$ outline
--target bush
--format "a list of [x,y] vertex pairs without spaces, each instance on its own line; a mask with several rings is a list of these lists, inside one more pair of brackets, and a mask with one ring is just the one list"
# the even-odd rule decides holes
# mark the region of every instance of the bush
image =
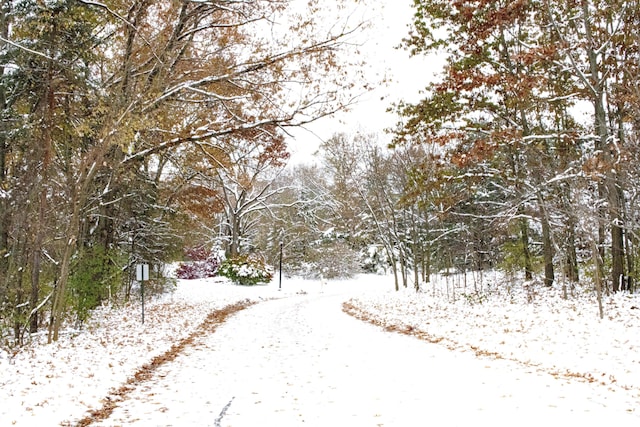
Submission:
[[185,255],[192,261],[187,263],[181,263],[176,270],[176,274],[179,279],[194,279],[207,278],[216,276],[220,267],[220,258],[216,251],[206,249],[202,247],[197,248],[191,248],[185,249]]
[[251,286],[260,283],[267,283],[272,280],[274,272],[272,267],[265,264],[264,261],[256,257],[251,257],[240,256],[223,261],[218,272],[219,276],[227,277],[235,283],[241,285]]
[[83,322],[89,317],[89,312],[111,296],[116,294],[122,285],[122,255],[114,250],[105,250],[101,245],[83,249],[73,261],[69,282],[73,309],[79,321]]

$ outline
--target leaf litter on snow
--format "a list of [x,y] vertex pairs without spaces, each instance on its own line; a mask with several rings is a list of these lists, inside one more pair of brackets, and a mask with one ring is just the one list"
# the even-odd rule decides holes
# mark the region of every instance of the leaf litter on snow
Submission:
[[[345,311],[381,325],[390,331],[408,334],[457,350],[471,351],[481,356],[514,360],[560,378],[576,378],[613,388],[631,390],[635,395],[636,406],[639,401],[640,377],[640,313],[638,296],[621,293],[605,298],[605,319],[598,319],[595,295],[587,289],[577,289],[564,301],[560,288],[547,289],[529,284],[520,286],[495,285],[477,292],[429,286],[420,294],[410,290],[392,291],[393,279],[388,277],[367,277],[352,283],[358,290],[357,297],[345,302]],[[57,425],[66,420],[81,419],[88,411],[101,408],[110,392],[126,383],[132,374],[155,358],[163,355],[176,343],[190,335],[212,311],[242,300],[304,295],[331,291],[332,283],[324,287],[312,282],[296,287],[287,281],[281,293],[276,286],[247,288],[205,279],[205,281],[181,281],[175,293],[148,303],[143,326],[140,321],[140,305],[132,304],[122,307],[103,307],[95,312],[90,322],[81,330],[70,329],[53,345],[42,345],[45,336],[34,336],[31,344],[12,354],[0,353],[0,425]],[[385,291],[373,292],[370,284],[381,284]]]
[[556,376],[579,378],[609,387],[618,387],[633,392],[640,401],[640,309],[640,297],[625,292],[606,296],[604,300],[605,311],[603,320],[599,318],[595,293],[586,288],[575,288],[564,300],[561,286],[549,288],[532,283],[526,283],[520,286],[505,283],[477,292],[468,288],[446,289],[441,277],[439,283],[426,285],[418,294],[412,288],[382,295],[362,295],[345,303],[345,311],[389,330],[405,333],[458,350],[472,351],[479,355],[511,360],[530,366]]
[[141,323],[141,307],[138,302],[119,307],[104,306],[95,310],[91,318],[81,330],[68,326],[57,342],[47,345],[45,333],[33,335],[29,344],[12,354],[0,351],[0,425],[58,425],[68,419],[79,419],[90,410],[102,407],[105,396],[128,381],[129,377],[148,362],[170,350],[172,346],[189,336],[207,317],[213,311],[235,303],[259,296],[260,292],[214,280],[182,281],[174,293],[145,303],[145,323]]

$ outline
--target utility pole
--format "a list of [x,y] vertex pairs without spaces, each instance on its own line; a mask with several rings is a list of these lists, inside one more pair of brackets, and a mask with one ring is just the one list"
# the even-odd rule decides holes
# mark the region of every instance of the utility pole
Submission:
[[283,248],[283,243],[281,240],[280,244],[279,263],[279,286],[278,290],[280,291],[282,287],[282,268]]

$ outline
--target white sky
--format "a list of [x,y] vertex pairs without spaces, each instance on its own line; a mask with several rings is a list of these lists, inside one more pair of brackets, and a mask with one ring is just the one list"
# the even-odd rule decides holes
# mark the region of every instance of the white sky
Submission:
[[367,55],[371,79],[376,80],[386,75],[390,82],[388,86],[382,86],[369,93],[363,95],[358,104],[353,107],[350,112],[340,114],[335,117],[319,120],[308,127],[310,131],[300,130],[295,131],[295,140],[289,141],[292,156],[291,163],[296,164],[312,161],[312,156],[322,139],[326,139],[338,132],[352,133],[358,130],[382,134],[384,129],[393,126],[396,122],[395,114],[385,112],[391,104],[401,100],[418,101],[420,92],[441,68],[444,62],[441,58],[434,57],[428,58],[418,57],[410,58],[407,51],[396,48],[408,34],[413,12],[411,0],[368,0],[359,6],[366,8],[365,14],[375,24],[367,30],[367,41],[361,50]]

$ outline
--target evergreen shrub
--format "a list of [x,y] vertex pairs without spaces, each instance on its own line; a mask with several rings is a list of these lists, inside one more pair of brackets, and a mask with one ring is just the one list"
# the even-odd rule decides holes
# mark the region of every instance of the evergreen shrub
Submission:
[[123,258],[122,254],[115,250],[106,250],[101,245],[83,249],[73,262],[69,282],[71,293],[72,307],[79,321],[83,322],[89,317],[90,311],[112,296],[117,294],[122,284],[122,270]]

